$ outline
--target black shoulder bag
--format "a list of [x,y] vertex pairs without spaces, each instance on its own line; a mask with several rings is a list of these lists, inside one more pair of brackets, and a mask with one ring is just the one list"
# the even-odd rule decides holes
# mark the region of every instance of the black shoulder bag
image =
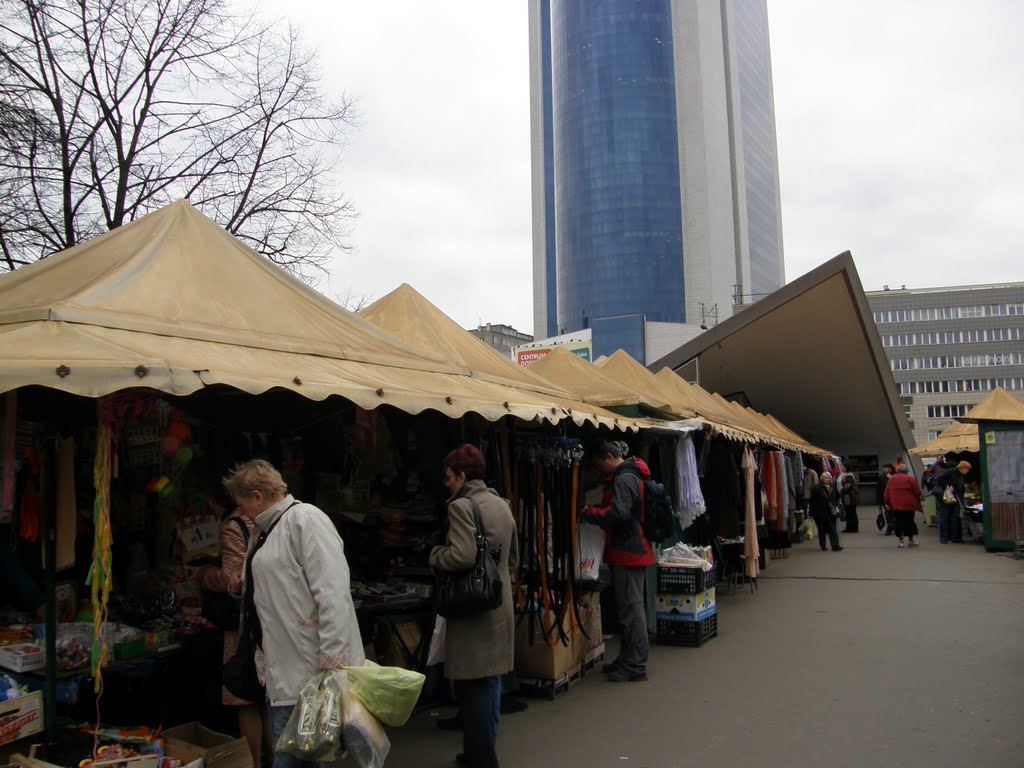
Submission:
[[256,670],[255,653],[262,643],[262,629],[255,605],[252,575],[252,563],[255,555],[266,541],[270,534],[291,507],[300,502],[296,501],[286,509],[266,531],[261,533],[246,559],[244,596],[242,608],[244,619],[241,623],[241,631],[238,646],[234,654],[224,665],[222,671],[222,681],[225,688],[233,695],[243,700],[255,703],[262,703],[266,694],[264,685],[260,681]]
[[498,565],[501,558],[501,547],[489,551],[479,507],[474,500],[467,498],[472,507],[476,531],[476,562],[470,570],[459,572],[438,572],[433,596],[435,609],[440,616],[450,619],[462,618],[494,609],[501,606],[503,601],[503,585]]

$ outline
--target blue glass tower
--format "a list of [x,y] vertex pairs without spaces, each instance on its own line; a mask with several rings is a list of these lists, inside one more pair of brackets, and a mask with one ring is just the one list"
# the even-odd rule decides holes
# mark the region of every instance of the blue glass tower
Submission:
[[534,244],[534,332],[537,338],[592,329],[595,356],[612,343],[643,360],[645,323],[701,325],[711,317],[727,317],[734,300],[770,291],[782,285],[782,247],[770,64],[768,56],[766,0],[530,0]]
[[554,165],[558,324],[560,332],[590,327],[592,319],[642,312],[649,320],[684,322],[681,214],[671,24],[668,0],[643,0],[626,4],[612,0],[570,0],[551,4],[551,58],[564,64],[553,70]]

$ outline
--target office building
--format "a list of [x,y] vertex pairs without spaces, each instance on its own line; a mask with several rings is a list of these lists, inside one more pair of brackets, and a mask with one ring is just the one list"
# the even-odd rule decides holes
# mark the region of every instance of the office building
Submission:
[[534,288],[534,334],[540,338],[592,328],[595,356],[622,347],[640,360],[656,357],[646,349],[653,323],[662,349],[669,349],[733,314],[733,309],[778,289],[784,282],[781,214],[766,0],[639,0],[628,2],[530,1]]
[[866,293],[904,408],[911,422],[915,439],[918,445],[933,438],[980,402],[996,387],[1002,387],[1024,401],[1024,283],[1009,283],[918,289],[886,289]]
[[514,359],[514,351],[516,347],[533,341],[533,336],[523,333],[508,325],[486,323],[474,329],[469,329],[469,333],[486,343],[510,359]]

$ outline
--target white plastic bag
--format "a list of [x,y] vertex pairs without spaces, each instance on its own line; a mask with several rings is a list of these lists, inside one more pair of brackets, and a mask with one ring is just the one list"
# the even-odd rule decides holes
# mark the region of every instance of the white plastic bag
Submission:
[[577,579],[583,581],[597,580],[599,576],[599,570],[603,562],[603,556],[605,540],[605,533],[600,527],[587,523],[581,523],[578,528],[576,574]]
[[446,656],[445,650],[446,636],[446,627],[445,618],[437,615],[431,641],[426,664],[429,666],[444,663]]
[[366,708],[360,699],[350,690],[346,671],[336,673],[340,679],[344,710],[342,726],[342,740],[347,751],[361,768],[382,768],[390,750],[390,742],[381,724]]

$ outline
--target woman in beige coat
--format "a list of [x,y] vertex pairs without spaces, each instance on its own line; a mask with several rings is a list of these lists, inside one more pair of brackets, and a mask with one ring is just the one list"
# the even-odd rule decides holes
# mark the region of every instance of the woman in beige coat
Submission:
[[489,549],[501,549],[499,568],[503,583],[503,601],[498,608],[465,618],[446,620],[445,676],[455,682],[463,717],[464,751],[457,759],[475,768],[497,768],[496,740],[500,715],[501,676],[512,669],[514,658],[514,627],[511,576],[518,563],[518,547],[515,524],[509,505],[484,483],[485,461],[477,448],[466,444],[448,454],[443,463],[444,482],[451,495],[448,504],[448,527],[445,544],[432,549],[429,561],[435,571],[458,572],[469,570],[476,561],[476,531],[472,502],[479,507],[483,526]]

